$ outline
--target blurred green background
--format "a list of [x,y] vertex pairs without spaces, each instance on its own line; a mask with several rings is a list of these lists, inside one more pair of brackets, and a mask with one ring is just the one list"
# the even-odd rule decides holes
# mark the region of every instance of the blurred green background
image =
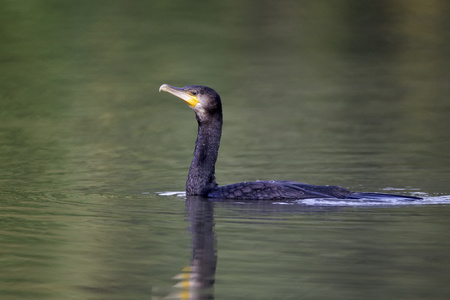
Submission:
[[[0,207],[0,252],[3,256],[0,295],[8,298],[61,299],[140,298],[152,292],[152,286],[167,286],[172,275],[189,261],[189,240],[183,199],[159,197],[156,192],[183,191],[196,137],[196,123],[192,112],[182,101],[157,91],[162,83],[178,86],[197,84],[210,86],[220,93],[224,108],[224,128],[222,144],[216,170],[219,184],[262,179],[289,179],[315,184],[336,184],[360,191],[421,192],[430,196],[448,195],[450,167],[450,2],[445,0],[321,1],[131,1],[1,0],[0,5]],[[243,282],[230,261],[236,254],[243,263],[253,256],[254,245],[262,241],[268,255],[291,247],[298,226],[314,226],[297,245],[306,248],[311,240],[332,241],[336,235],[349,244],[315,243],[305,252],[338,251],[339,262],[332,259],[308,269],[316,282],[308,286],[308,276],[300,278],[303,290],[289,280],[282,285],[293,299],[311,290],[322,291],[319,281],[333,282],[322,293],[344,299],[370,297],[353,285],[342,284],[339,294],[331,287],[342,277],[357,282],[362,268],[371,271],[378,266],[353,261],[353,247],[388,247],[390,241],[403,241],[394,252],[403,253],[415,247],[420,258],[411,260],[413,275],[397,274],[404,288],[413,288],[417,295],[439,295],[441,278],[447,278],[445,254],[448,244],[434,240],[447,228],[448,208],[376,210],[373,223],[365,224],[367,210],[335,217],[344,223],[344,232],[321,230],[334,224],[332,220],[314,215],[293,215],[284,223],[277,223],[278,214],[262,222],[275,222],[269,231],[246,225],[247,211],[219,205],[219,244],[227,245],[218,256],[225,284],[219,294],[225,296],[226,278],[242,282],[236,291],[249,290],[253,283]],[[281,274],[304,274],[289,268],[312,258],[295,250],[270,280]],[[370,246],[363,237],[378,221],[388,224]],[[253,285],[263,287],[254,298],[271,295],[265,278],[255,275]],[[418,221],[428,225],[414,228],[418,236],[390,225],[402,222],[407,229]],[[257,241],[241,253],[233,245],[248,241],[250,235]],[[399,255],[384,265],[408,266]],[[274,266],[261,262],[259,276],[270,273]],[[434,286],[425,284],[419,270],[427,267],[426,277],[434,279]],[[394,284],[381,295],[403,295]],[[435,250],[438,263],[430,263],[425,253]],[[353,227],[358,228],[361,239],[353,244]],[[233,222],[243,217],[242,227]],[[316,299],[327,299],[319,292]]]
[[[449,170],[449,35],[449,4],[445,1],[229,1],[225,2],[149,1],[5,1],[0,3],[0,108],[1,120],[0,177],[5,188],[17,188],[37,184],[33,189],[53,190],[65,188],[126,191],[150,188],[155,185],[167,190],[182,189],[195,138],[196,125],[184,104],[156,92],[163,82],[175,85],[200,84],[214,87],[223,96],[225,117],[224,136],[218,164],[219,182],[229,183],[239,180],[266,179],[266,169],[274,170],[268,177],[352,186],[355,172],[361,172],[356,178],[370,176],[364,186],[412,185],[432,193],[441,191],[441,169]],[[402,172],[400,179],[398,174],[370,177],[372,172]]]

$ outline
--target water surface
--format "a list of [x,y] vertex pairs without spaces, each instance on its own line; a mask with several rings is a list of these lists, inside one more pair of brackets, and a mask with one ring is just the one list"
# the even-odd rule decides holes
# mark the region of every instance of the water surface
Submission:
[[[0,7],[0,299],[162,299],[166,297],[232,299],[448,299],[450,292],[446,279],[450,274],[448,230],[449,225],[450,123],[450,69],[449,4],[445,1],[380,2],[342,1],[274,1],[207,3],[198,6],[184,1],[18,1],[4,0]],[[221,94],[224,108],[224,131],[216,175],[220,184],[254,180],[296,180],[307,183],[340,185],[356,191],[393,193],[424,196],[424,200],[416,203],[360,203],[331,201],[323,199],[283,202],[212,202],[161,193],[183,191],[197,130],[192,110],[176,98],[157,93],[162,82],[178,86],[201,84],[213,87]],[[190,289],[185,289],[187,278],[191,279]]]

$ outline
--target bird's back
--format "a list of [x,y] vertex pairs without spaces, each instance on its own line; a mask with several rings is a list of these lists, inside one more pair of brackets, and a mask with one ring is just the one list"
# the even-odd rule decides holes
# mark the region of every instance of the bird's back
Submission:
[[224,186],[218,187],[208,194],[208,197],[213,198],[253,200],[260,200],[293,199],[322,198],[346,198],[353,193],[344,188],[337,186],[318,186],[292,181],[257,181],[255,182],[245,182]]

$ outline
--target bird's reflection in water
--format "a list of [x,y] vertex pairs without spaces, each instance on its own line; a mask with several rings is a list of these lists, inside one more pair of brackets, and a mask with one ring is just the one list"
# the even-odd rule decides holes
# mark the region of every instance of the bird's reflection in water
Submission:
[[190,266],[184,268],[182,273],[174,278],[181,281],[174,286],[180,290],[171,296],[172,299],[214,299],[213,290],[217,260],[216,245],[216,241],[213,229],[214,225],[213,214],[213,203],[204,198],[193,196],[189,196],[186,200],[186,209],[190,226],[190,231],[192,235],[193,247],[193,251]]

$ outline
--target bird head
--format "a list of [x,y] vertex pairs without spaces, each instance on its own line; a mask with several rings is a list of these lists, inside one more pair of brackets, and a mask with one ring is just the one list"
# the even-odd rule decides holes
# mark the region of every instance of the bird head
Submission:
[[219,94],[211,88],[205,86],[197,85],[190,85],[180,88],[171,86],[167,84],[160,85],[159,91],[164,91],[169,93],[181,99],[186,103],[194,110],[196,114],[201,120],[207,117],[216,113],[221,113],[221,102]]

